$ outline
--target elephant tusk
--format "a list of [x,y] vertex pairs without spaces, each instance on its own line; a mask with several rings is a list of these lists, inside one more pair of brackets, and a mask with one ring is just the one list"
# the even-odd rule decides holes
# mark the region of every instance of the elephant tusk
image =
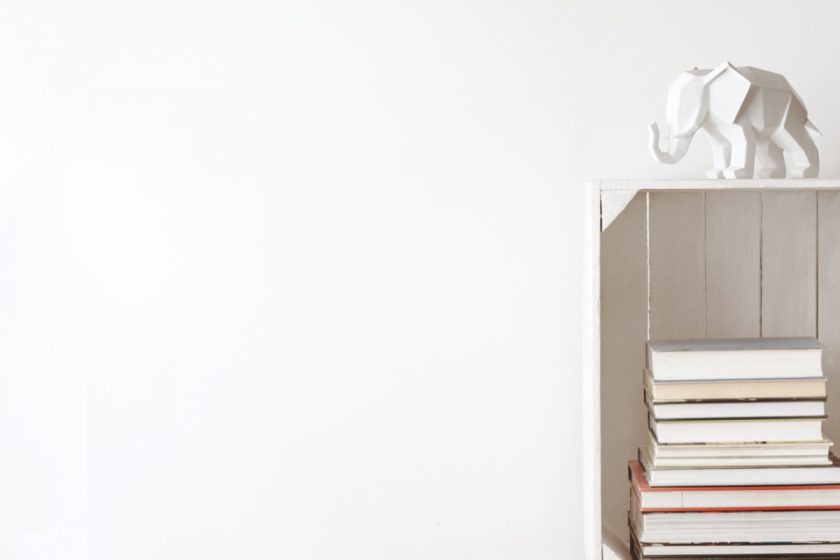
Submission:
[[662,150],[659,145],[660,139],[660,133],[658,124],[654,123],[648,126],[649,136],[649,151],[656,161],[666,164],[673,164],[679,161],[686,153],[692,139],[692,135],[684,136],[680,135],[676,136],[665,136],[669,146],[666,150]]
[[660,131],[657,123],[653,123],[648,126],[649,144],[650,151],[655,160],[661,163],[666,163],[669,158],[667,158],[667,153],[663,152],[660,147]]

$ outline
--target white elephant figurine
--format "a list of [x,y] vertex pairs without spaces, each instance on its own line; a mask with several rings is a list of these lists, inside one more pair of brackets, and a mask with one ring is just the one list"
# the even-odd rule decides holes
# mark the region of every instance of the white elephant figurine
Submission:
[[666,112],[669,145],[666,152],[659,148],[659,129],[655,123],[649,126],[651,153],[658,162],[671,164],[678,162],[686,153],[694,134],[701,128],[706,131],[711,144],[714,167],[706,173],[709,178],[781,178],[786,176],[785,151],[791,166],[790,177],[818,177],[819,167],[819,152],[813,140],[821,134],[808,119],[806,106],[783,75],[751,67],[735,67],[728,62],[713,70],[696,68],[682,73],[671,86],[668,93]]

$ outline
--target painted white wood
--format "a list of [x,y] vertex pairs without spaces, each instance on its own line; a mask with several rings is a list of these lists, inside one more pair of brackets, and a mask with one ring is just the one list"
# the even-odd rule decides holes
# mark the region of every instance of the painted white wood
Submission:
[[584,249],[583,354],[582,365],[585,373],[582,385],[584,409],[582,422],[583,436],[583,502],[584,552],[586,560],[600,560],[602,552],[602,520],[600,482],[601,459],[600,422],[601,417],[600,384],[600,319],[600,190],[594,185],[589,184],[585,192],[585,220]]
[[733,180],[721,179],[717,180],[695,179],[607,179],[590,181],[592,185],[603,193],[618,190],[647,190],[653,192],[662,192],[692,190],[697,191],[736,190],[768,191],[813,190],[833,190],[840,189],[840,179],[747,179]]
[[623,211],[639,191],[636,189],[626,189],[624,190],[603,191],[601,195],[601,231],[605,231],[618,215]]
[[645,361],[645,344],[647,336],[646,195],[640,192],[629,204],[624,212],[601,236],[601,365],[602,377],[611,381],[601,385],[601,407],[611,413],[601,418],[602,465],[601,482],[604,533],[614,535],[625,543],[629,542],[626,514],[629,504],[626,474],[626,460],[634,456],[647,435],[641,380],[641,374]]
[[761,194],[756,192],[710,192],[705,194],[706,214],[706,242],[705,259],[706,281],[706,327],[705,334],[707,338],[760,337],[761,287]]
[[817,244],[816,229],[816,206],[817,194],[813,192],[762,192],[762,292],[761,332],[764,337],[783,336],[816,336],[816,284],[817,280],[816,259]]
[[705,232],[704,193],[690,193],[653,192],[650,196],[649,235],[650,285],[650,338],[655,339],[680,338],[703,338],[705,334]]
[[[642,198],[649,193],[652,199],[663,193],[684,193],[694,191],[698,194],[723,191],[730,192],[782,193],[790,191],[808,195],[821,190],[820,197],[840,191],[840,179],[786,179],[780,180],[625,180],[594,181],[587,186],[584,310],[583,406],[584,454],[583,460],[584,474],[584,517],[585,557],[590,560],[614,556],[627,557],[628,553],[620,539],[601,528],[601,510],[602,498],[600,478],[602,456],[600,436],[602,409],[605,423],[618,422],[611,409],[602,406],[600,388],[616,381],[611,376],[619,374],[605,370],[603,379],[600,360],[602,344],[605,357],[611,350],[609,340],[601,338],[600,266],[600,248],[601,198],[616,190],[639,190]],[[833,222],[840,224],[840,219],[835,218],[838,203],[836,197],[821,205],[820,236],[819,284],[820,304],[819,325],[820,337],[828,340],[831,347],[835,339],[829,329],[840,329],[840,316],[835,311],[839,298],[831,290],[839,290],[840,278],[836,273],[840,241],[836,241],[837,232],[829,229]],[[840,403],[840,383],[829,383],[829,403]],[[836,350],[826,350],[829,376],[836,370]],[[786,220],[797,219],[789,213],[780,212],[773,215]],[[708,268],[709,255],[704,258],[704,268]],[[767,232],[770,225],[765,223],[761,234]],[[790,243],[790,247],[800,247],[802,243]],[[620,458],[623,466],[630,457]],[[607,499],[603,502],[611,507],[613,502]],[[834,427],[840,420],[835,413]],[[719,278],[713,273],[712,282]],[[619,212],[615,223],[622,217]],[[765,301],[764,310],[770,304]]]
[[629,549],[629,545],[621,540],[615,535],[611,534],[608,530],[604,530],[603,556],[603,560],[631,560],[631,555]]
[[[823,370],[829,380],[828,385],[830,395],[840,395],[840,192],[819,192],[818,198],[818,337],[825,345],[823,356]],[[824,425],[825,433],[831,440],[840,444],[840,397],[827,399],[826,410],[828,418]]]

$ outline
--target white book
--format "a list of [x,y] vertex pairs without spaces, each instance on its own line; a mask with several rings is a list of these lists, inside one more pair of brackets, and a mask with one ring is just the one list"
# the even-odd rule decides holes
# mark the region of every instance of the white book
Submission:
[[825,439],[813,442],[743,443],[736,444],[728,443],[672,444],[660,444],[651,435],[648,442],[655,460],[663,459],[700,458],[711,458],[726,457],[734,459],[745,458],[807,457],[827,460],[830,447],[834,444],[829,440]]
[[664,340],[648,342],[648,368],[655,380],[693,380],[821,377],[822,373],[821,359],[823,345],[814,338],[761,338],[751,339]]
[[791,400],[757,401],[707,402],[684,402],[664,403],[648,402],[648,406],[655,418],[662,420],[673,419],[749,418],[821,417],[826,415],[825,406],[825,400]]
[[832,455],[832,464],[824,466],[798,466],[741,468],[733,467],[710,468],[706,467],[686,468],[666,468],[655,466],[649,454],[642,450],[640,460],[651,487],[670,486],[739,486],[840,484],[840,467]]
[[822,425],[824,418],[753,419],[699,420],[657,420],[649,415],[649,425],[658,442],[662,444],[676,443],[685,444],[710,442],[723,443],[746,442],[766,442],[817,441],[822,440]]
[[730,456],[726,455],[710,456],[664,457],[658,457],[649,447],[643,451],[653,458],[653,468],[695,468],[708,467],[712,468],[723,467],[765,467],[788,466],[815,466],[831,464],[827,451],[821,455],[811,455],[797,456],[793,455],[783,456]]
[[793,509],[826,508],[840,509],[840,485],[820,485],[717,487],[652,487],[638,462],[631,460],[629,468],[634,496],[643,512],[654,510],[720,510],[734,508],[749,510],[776,509],[786,508]]
[[704,543],[785,543],[840,542],[840,510],[764,511],[642,513],[634,505],[631,514],[631,525],[641,543],[697,544]]

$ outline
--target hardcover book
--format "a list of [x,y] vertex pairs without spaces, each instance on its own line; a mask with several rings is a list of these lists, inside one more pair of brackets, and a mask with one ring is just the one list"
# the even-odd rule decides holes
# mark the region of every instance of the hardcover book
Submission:
[[727,379],[817,377],[822,375],[821,361],[823,345],[813,338],[762,338],[758,339],[731,339],[671,340],[649,341],[648,346],[648,366],[654,378],[658,380]]

